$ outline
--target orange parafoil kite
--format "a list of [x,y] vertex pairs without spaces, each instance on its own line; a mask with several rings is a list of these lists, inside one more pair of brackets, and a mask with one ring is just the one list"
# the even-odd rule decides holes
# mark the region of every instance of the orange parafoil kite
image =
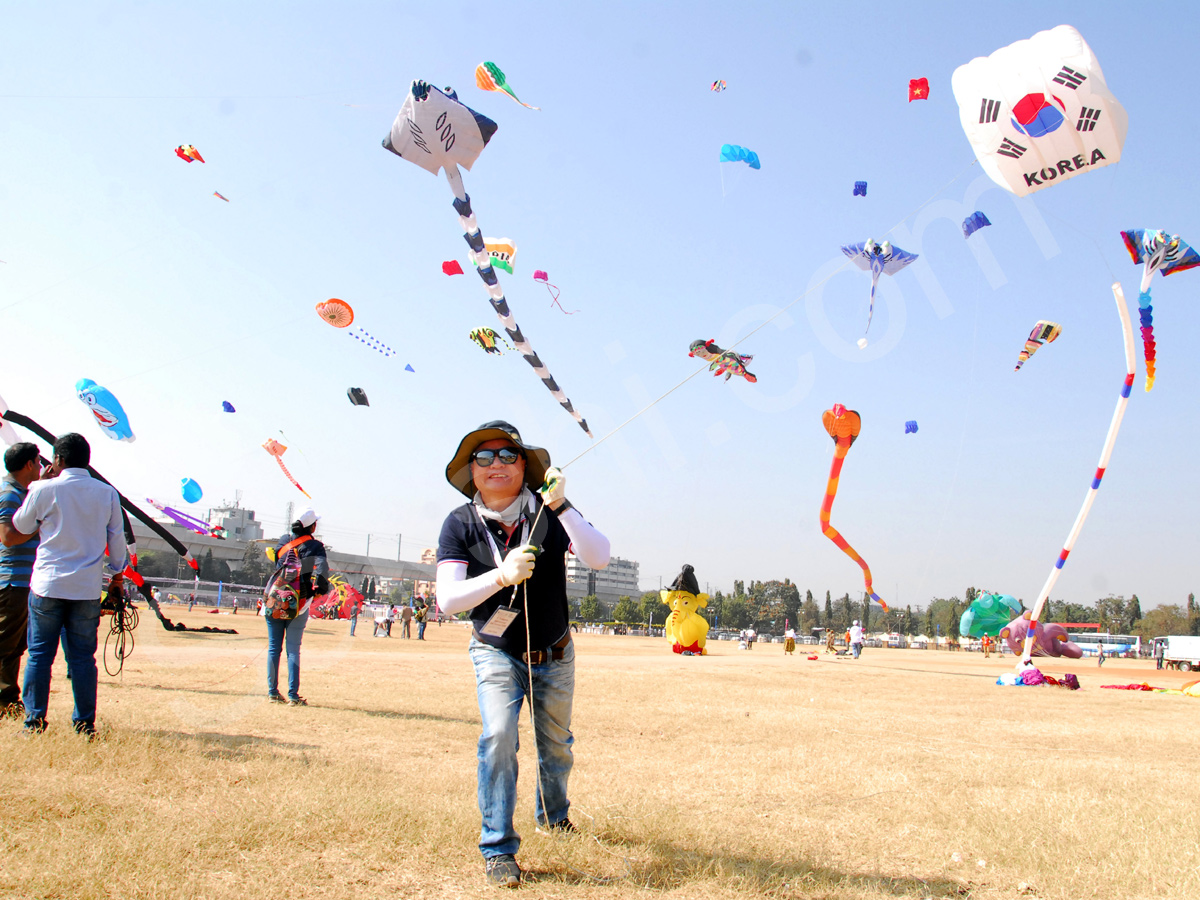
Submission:
[[352,307],[345,301],[335,298],[316,304],[315,309],[322,318],[331,325],[337,328],[346,328],[354,321],[354,313]]

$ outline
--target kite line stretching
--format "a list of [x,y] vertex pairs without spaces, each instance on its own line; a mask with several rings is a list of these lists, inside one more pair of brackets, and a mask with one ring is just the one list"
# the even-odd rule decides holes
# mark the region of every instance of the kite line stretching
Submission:
[[591,438],[592,434],[584,418],[577,412],[522,333],[508,305],[494,268],[484,246],[484,241],[462,181],[459,164],[469,170],[496,130],[497,124],[462,104],[450,87],[444,92],[422,81],[414,81],[383,145],[386,149],[436,175],[443,170],[455,196],[454,205],[477,272],[486,286],[491,304],[512,342],[555,398]]

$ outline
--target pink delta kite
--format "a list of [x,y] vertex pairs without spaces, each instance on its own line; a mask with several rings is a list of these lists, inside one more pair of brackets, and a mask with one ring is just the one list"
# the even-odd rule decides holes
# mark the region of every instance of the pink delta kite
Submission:
[[580,311],[579,309],[569,312],[559,304],[560,290],[557,286],[548,282],[548,274],[543,270],[535,270],[533,274],[533,279],[545,285],[552,298],[552,305],[557,306],[565,315],[572,315]]
[[291,474],[282,460],[283,455],[288,447],[273,439],[268,439],[262,446],[270,455],[274,457],[281,470],[291,483],[307,497],[312,498],[296,480]]

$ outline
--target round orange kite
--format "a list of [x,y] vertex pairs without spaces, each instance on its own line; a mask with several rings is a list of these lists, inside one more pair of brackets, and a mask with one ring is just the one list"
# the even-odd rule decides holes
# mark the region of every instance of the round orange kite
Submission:
[[336,297],[316,305],[315,309],[322,318],[331,325],[337,328],[346,328],[354,321],[354,314],[350,305]]

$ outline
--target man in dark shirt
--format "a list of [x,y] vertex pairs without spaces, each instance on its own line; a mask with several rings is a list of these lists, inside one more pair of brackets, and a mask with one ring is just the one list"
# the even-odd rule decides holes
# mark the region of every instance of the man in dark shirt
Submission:
[[4,454],[5,475],[0,483],[0,576],[0,715],[24,716],[24,709],[20,701],[20,688],[17,680],[20,660],[27,648],[28,602],[31,575],[39,539],[38,534],[24,535],[12,528],[12,518],[24,501],[30,485],[40,477],[42,468],[36,444],[21,442],[10,446]]
[[[478,750],[478,802],[483,819],[479,847],[485,859],[485,874],[491,885],[519,885],[522,873],[514,858],[521,841],[512,823],[516,804],[518,720],[524,698],[530,697],[539,760],[535,817],[551,830],[574,832],[568,814],[567,783],[573,760],[570,724],[574,684],[574,648],[568,628],[565,554],[571,549],[589,568],[602,569],[609,560],[609,544],[565,498],[565,476],[551,465],[546,450],[524,444],[517,429],[507,422],[493,420],[465,436],[446,470],[447,481],[471,501],[455,509],[445,520],[439,541],[437,587],[440,610],[449,615],[469,610],[473,626],[469,652],[475,671],[482,727]],[[546,483],[541,500],[534,492]]]

